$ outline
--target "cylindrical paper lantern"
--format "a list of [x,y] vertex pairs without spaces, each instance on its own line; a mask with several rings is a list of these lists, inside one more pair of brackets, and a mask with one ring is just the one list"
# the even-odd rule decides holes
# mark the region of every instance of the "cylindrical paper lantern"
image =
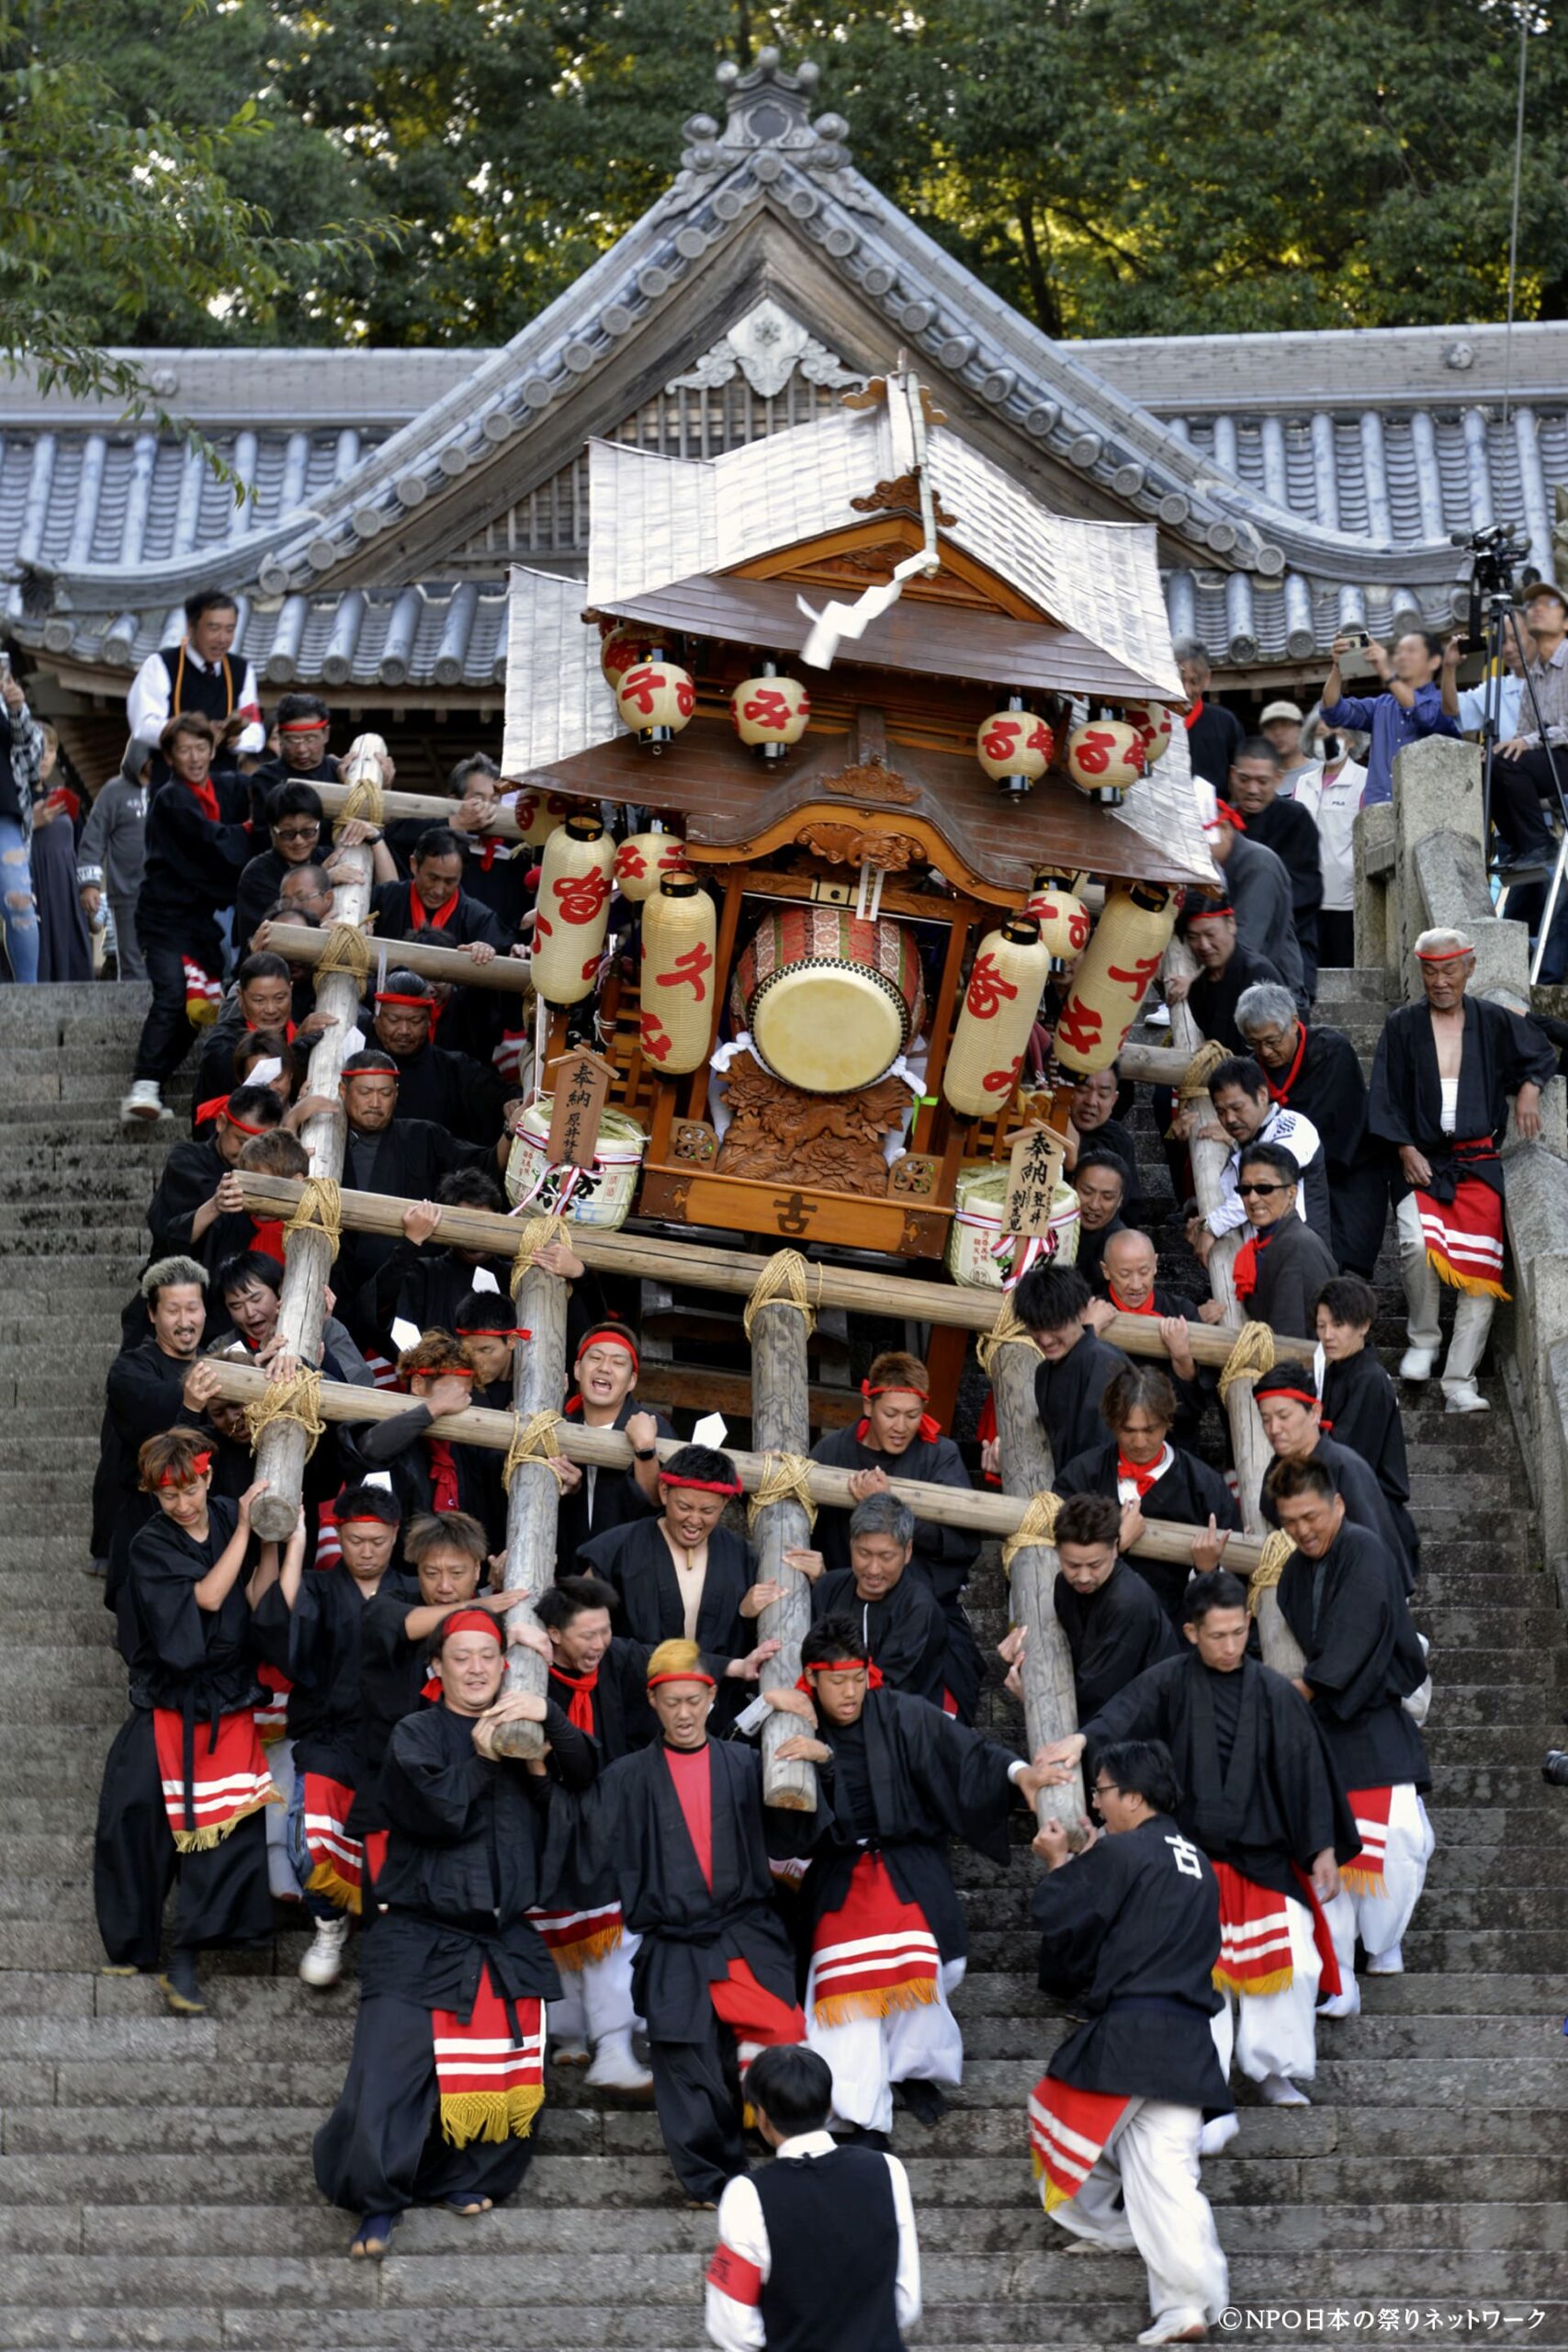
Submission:
[[690,673],[655,650],[644,660],[625,670],[616,687],[616,706],[623,723],[637,734],[640,741],[657,752],[689,723],[695,707],[695,686]]
[[1130,703],[1122,706],[1122,718],[1134,729],[1143,743],[1145,769],[1159,760],[1168,749],[1172,736],[1172,719],[1168,708],[1162,703],[1149,701]]
[[614,874],[615,883],[623,897],[635,903],[644,903],[656,892],[661,874],[687,868],[686,844],[678,837],[667,831],[647,831],[628,837],[616,849]]
[[574,813],[551,834],[544,848],[537,900],[532,970],[535,989],[552,1005],[564,1008],[581,1001],[592,993],[607,932],[615,847],[599,817]]
[[614,692],[628,669],[646,661],[660,641],[645,624],[623,622],[606,629],[603,637],[600,658],[603,673]]
[[662,1076],[676,1076],[697,1069],[707,1057],[714,1002],[716,922],[715,904],[696,876],[688,870],[663,874],[657,891],[645,902],[642,922],[640,1039],[643,1051]]
[[1021,910],[1024,916],[1039,923],[1042,938],[1055,964],[1063,964],[1080,955],[1089,940],[1092,921],[1087,906],[1070,890],[1039,876]]
[[1008,708],[994,713],[982,722],[976,732],[976,759],[987,775],[1009,791],[1023,793],[1048,769],[1055,741],[1050,726],[1024,707],[1021,696],[1014,696]]
[[745,680],[731,693],[730,705],[732,723],[742,744],[761,750],[765,756],[776,758],[804,736],[810,718],[810,700],[806,687],[792,678],[774,674],[770,664],[767,673]]
[[1135,728],[1122,721],[1100,719],[1074,729],[1066,746],[1066,767],[1072,781],[1084,792],[1116,802],[1145,773],[1143,742]]
[[1055,1034],[1055,1056],[1068,1069],[1082,1076],[1109,1068],[1121,1051],[1171,936],[1176,910],[1172,894],[1155,884],[1137,884],[1111,894],[1078,966]]
[[1012,1093],[1050,971],[1051,956],[1034,920],[1018,916],[985,937],[976,956],[943,1073],[943,1091],[950,1105],[964,1115],[976,1116],[1001,1114]]

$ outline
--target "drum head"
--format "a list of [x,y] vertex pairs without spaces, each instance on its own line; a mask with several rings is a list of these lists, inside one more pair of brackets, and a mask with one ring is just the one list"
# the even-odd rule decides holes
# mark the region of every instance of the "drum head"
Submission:
[[803,1091],[832,1094],[857,1091],[885,1076],[908,1040],[908,1012],[894,983],[863,967],[827,964],[789,966],[764,978],[750,999],[750,1027],[758,1054],[776,1077]]

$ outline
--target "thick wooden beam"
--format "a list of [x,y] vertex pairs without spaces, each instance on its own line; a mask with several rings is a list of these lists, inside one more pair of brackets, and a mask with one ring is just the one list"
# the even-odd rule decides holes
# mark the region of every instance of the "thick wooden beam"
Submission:
[[[752,1435],[757,1453],[807,1456],[810,1441],[807,1394],[807,1317],[797,1306],[782,1297],[756,1306],[752,1319]],[[800,1675],[800,1645],[812,1622],[809,1581],[783,1557],[786,1552],[809,1546],[812,1527],[806,1509],[794,1494],[759,1506],[753,1530],[759,1580],[778,1582],[782,1596],[762,1611],[757,1626],[761,1640],[778,1639],[782,1648],[761,1669],[761,1688],[791,1689]],[[776,1713],[762,1726],[764,1802],[786,1810],[815,1813],[817,1807],[816,1772],[810,1762],[781,1760],[776,1751],[798,1728],[797,1718]]]
[[[518,1597],[508,1615],[507,1689],[546,1695],[548,1669],[545,1657],[518,1640],[523,1627],[536,1623],[533,1603],[555,1579],[559,1489],[547,1458],[528,1458],[515,1464],[509,1490],[504,1589]],[[560,1277],[532,1265],[523,1276],[517,1301],[516,1325],[530,1331],[530,1341],[515,1345],[513,1358],[513,1408],[518,1423],[525,1428],[536,1414],[558,1411],[566,1387],[566,1331],[569,1286]],[[544,1745],[541,1731],[530,1723],[502,1725],[495,1743],[502,1753],[525,1758],[539,1756]]]
[[1179,1046],[1162,1047],[1133,1043],[1124,1047],[1116,1064],[1119,1076],[1131,1082],[1175,1087],[1184,1074],[1190,1057]]
[[[1070,1647],[1054,1608],[1054,1585],[1058,1565],[1055,1550],[1045,1543],[1025,1545],[1013,1557],[1010,1573],[1010,1613],[1026,1632],[1021,1670],[1027,1747],[1031,1756],[1079,1729]],[[1038,1361],[1032,1348],[1009,1343],[996,1350],[990,1367],[998,1424],[1003,1491],[1021,1515],[1032,1497],[1050,1490],[1055,1474],[1051,1449],[1034,1402],[1034,1374]],[[1076,1832],[1088,1809],[1081,1766],[1066,1782],[1041,1790],[1035,1809],[1041,1825],[1056,1818]]]
[[[423,820],[429,825],[450,826],[457,804],[446,797],[394,791],[384,793],[381,805],[387,823]],[[526,837],[512,813],[498,808],[479,838],[493,837],[512,843],[521,843]],[[311,782],[329,817],[340,816],[348,799],[348,786],[343,783]]]
[[[711,1247],[665,1233],[612,1232],[573,1222],[570,1245],[591,1270],[641,1277],[664,1283],[750,1297],[769,1260],[761,1254]],[[978,1332],[989,1332],[1000,1311],[1000,1295],[856,1267],[811,1261],[812,1305]],[[516,1224],[500,1214],[454,1206],[440,1208],[434,1237],[443,1244],[511,1256],[516,1245]],[[409,1202],[390,1196],[344,1190],[342,1195],[343,1220],[347,1228],[399,1238]],[[1105,1329],[1105,1339],[1129,1354],[1164,1358],[1168,1354],[1153,1317],[1117,1315]],[[270,1216],[290,1213],[299,1199],[299,1184],[240,1170],[247,1207]],[[1238,1330],[1193,1321],[1189,1340],[1197,1361],[1219,1367],[1227,1360]],[[1303,1338],[1276,1335],[1280,1350],[1310,1356],[1314,1343]]]
[[[366,938],[374,957],[384,948],[389,968],[402,967],[425,978],[457,987],[475,987],[520,996],[532,987],[530,960],[498,955],[487,962],[477,962],[460,949],[432,946],[421,941],[380,939],[367,932]],[[294,964],[314,968],[327,954],[332,933],[274,920],[265,926],[265,947]],[[335,919],[359,925],[368,910],[368,898],[350,914],[350,900],[341,879],[334,891]],[[342,854],[357,859],[359,851]]]

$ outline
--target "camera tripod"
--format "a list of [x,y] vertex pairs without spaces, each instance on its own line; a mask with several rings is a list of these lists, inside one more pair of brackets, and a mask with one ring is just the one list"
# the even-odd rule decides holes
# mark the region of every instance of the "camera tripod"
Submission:
[[[1472,582],[1470,639],[1481,638],[1483,659],[1482,737],[1483,751],[1483,841],[1490,837],[1494,765],[1499,741],[1504,670],[1502,656],[1505,641],[1511,634],[1521,682],[1546,758],[1562,829],[1530,967],[1531,984],[1538,980],[1548,949],[1568,865],[1568,801],[1557,750],[1549,741],[1535,685],[1530,676],[1506,564],[1508,547],[1481,547],[1472,542],[1476,562]],[[1503,914],[1509,893],[1509,884],[1503,885],[1497,910]]]

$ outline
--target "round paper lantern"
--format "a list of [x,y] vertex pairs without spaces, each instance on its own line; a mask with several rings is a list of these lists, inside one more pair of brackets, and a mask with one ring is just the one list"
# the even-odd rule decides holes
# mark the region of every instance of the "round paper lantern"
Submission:
[[950,1105],[964,1115],[999,1115],[1012,1095],[1050,971],[1051,958],[1036,921],[1018,916],[985,937],[976,956],[943,1073],[943,1091]]
[[770,668],[768,673],[742,681],[730,696],[731,721],[742,744],[761,750],[765,757],[778,759],[805,734],[810,717],[810,700],[806,687],[794,679],[774,674]]
[[1118,803],[1127,789],[1144,775],[1145,762],[1142,741],[1135,728],[1122,721],[1097,719],[1073,729],[1066,746],[1066,765],[1071,779],[1084,793]]
[[642,1051],[662,1076],[676,1076],[697,1069],[707,1057],[712,1032],[717,916],[713,900],[693,872],[666,872],[643,908],[640,1032]]
[[687,868],[687,855],[684,842],[668,831],[651,831],[627,837],[616,849],[614,871],[615,885],[625,899],[635,903],[644,903],[656,892],[661,874]]
[[695,707],[695,687],[690,673],[654,650],[647,659],[635,663],[624,672],[616,687],[616,707],[623,722],[656,752],[689,723]]
[[1163,757],[1169,745],[1172,735],[1172,722],[1169,709],[1163,704],[1150,701],[1130,703],[1122,706],[1122,717],[1135,730],[1143,743],[1145,769]]
[[582,804],[558,794],[546,794],[525,787],[510,797],[510,807],[527,844],[539,848],[570,814],[582,812]]
[[535,989],[553,1006],[570,1007],[592,994],[607,932],[615,847],[599,817],[576,813],[564,820],[545,843],[537,898],[532,969]]
[[659,639],[645,625],[624,622],[607,628],[603,637],[600,654],[602,672],[613,691],[617,689],[626,672],[630,668],[647,661],[657,646]]
[[976,757],[985,773],[1010,792],[1025,793],[1048,768],[1055,748],[1055,738],[1049,725],[1023,707],[1021,697],[1013,697],[1008,708],[994,713],[982,722],[976,732]]
[[1056,1059],[1069,1070],[1083,1076],[1109,1068],[1120,1053],[1170,939],[1176,912],[1174,895],[1154,884],[1136,884],[1110,895],[1075,973],[1066,1005],[1056,1024],[1054,1044]]
[[1089,940],[1092,920],[1087,906],[1071,891],[1060,888],[1041,889],[1038,885],[1024,902],[1022,915],[1036,922],[1054,965],[1065,964],[1080,955]]

